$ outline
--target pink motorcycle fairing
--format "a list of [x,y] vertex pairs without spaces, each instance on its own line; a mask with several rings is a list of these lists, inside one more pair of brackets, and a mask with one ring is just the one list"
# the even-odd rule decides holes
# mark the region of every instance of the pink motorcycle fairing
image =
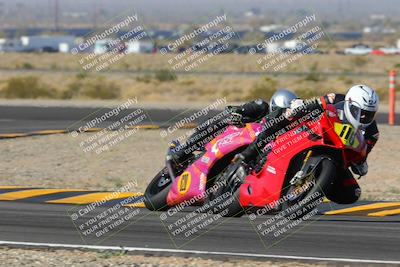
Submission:
[[209,172],[211,169],[220,159],[241,147],[246,146],[253,142],[262,129],[262,123],[248,123],[245,127],[241,128],[230,126],[220,135],[215,138],[205,146],[206,152],[192,164],[179,176],[175,178],[167,197],[167,203],[170,207],[182,202],[192,199],[196,199],[196,203],[200,203],[204,201],[204,195],[206,188],[206,184]]

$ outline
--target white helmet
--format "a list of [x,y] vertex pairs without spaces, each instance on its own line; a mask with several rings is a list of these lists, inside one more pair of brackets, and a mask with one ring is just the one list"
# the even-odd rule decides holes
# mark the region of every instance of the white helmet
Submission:
[[273,95],[270,100],[270,106],[269,104],[270,112],[272,112],[279,108],[289,108],[291,104],[291,101],[298,98],[296,94],[286,89],[278,89]]
[[379,98],[375,91],[371,88],[367,86],[363,85],[355,85],[349,89],[345,97],[344,111],[347,118],[352,125],[356,127],[360,126],[364,128],[372,123],[374,119],[379,106]]

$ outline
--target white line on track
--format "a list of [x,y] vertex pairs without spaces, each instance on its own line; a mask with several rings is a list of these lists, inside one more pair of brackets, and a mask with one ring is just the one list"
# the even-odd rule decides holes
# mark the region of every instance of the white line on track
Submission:
[[63,248],[66,249],[78,249],[101,250],[114,250],[118,251],[139,252],[150,252],[173,253],[204,255],[236,256],[242,257],[259,258],[279,259],[294,260],[326,261],[342,262],[361,263],[391,264],[400,264],[400,261],[377,260],[367,259],[336,258],[314,257],[301,256],[281,255],[260,254],[227,252],[205,251],[190,250],[170,249],[152,248],[130,247],[107,246],[85,245],[68,244],[46,243],[20,242],[10,241],[0,241],[0,245],[35,247]]

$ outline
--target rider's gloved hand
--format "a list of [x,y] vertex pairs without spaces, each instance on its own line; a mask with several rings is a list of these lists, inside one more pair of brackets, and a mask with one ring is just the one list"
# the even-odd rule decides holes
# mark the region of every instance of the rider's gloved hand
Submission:
[[312,98],[304,101],[300,99],[295,99],[291,101],[291,105],[290,108],[286,109],[284,116],[288,119],[298,118],[311,112],[315,109],[320,109],[322,108],[322,104],[320,99],[318,98]]
[[356,165],[352,165],[351,168],[351,169],[353,173],[361,176],[365,176],[367,174],[368,170],[368,165],[366,161],[365,161],[361,163]]
[[236,112],[231,112],[230,116],[228,118],[228,124],[240,127],[243,126],[243,116],[240,114]]
[[244,125],[243,122],[243,118],[242,111],[240,106],[227,106],[226,109],[229,113],[229,115],[227,118],[227,122],[228,124],[236,126],[241,127]]

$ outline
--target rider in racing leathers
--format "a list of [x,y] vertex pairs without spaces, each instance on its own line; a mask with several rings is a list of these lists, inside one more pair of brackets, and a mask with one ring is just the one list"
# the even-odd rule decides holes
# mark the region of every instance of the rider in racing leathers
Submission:
[[[346,116],[353,125],[360,125],[364,132],[364,136],[367,143],[367,154],[371,151],[379,137],[379,133],[376,122],[374,118],[379,106],[379,99],[375,91],[369,87],[364,85],[357,85],[350,88],[346,95],[340,94],[329,94],[319,98],[315,98],[308,101],[296,100],[292,101],[291,108],[286,110],[277,110],[267,115],[267,121],[273,122],[258,135],[256,140],[247,148],[241,153],[235,156],[234,161],[242,161],[245,165],[256,159],[259,151],[266,145],[266,140],[270,140],[269,137],[276,138],[279,134],[280,130],[289,125],[294,119],[299,118],[305,114],[317,109],[322,111],[325,110],[327,104],[335,104],[345,100],[344,109]],[[361,194],[361,190],[352,173],[347,169],[343,169],[338,175],[338,181],[333,186],[331,191],[327,195],[330,200],[340,204],[348,204],[356,202]],[[362,176],[366,175],[368,171],[368,166],[366,161],[356,166],[351,167],[353,173]],[[361,115],[359,121],[353,117],[348,103],[352,101],[356,102],[361,107]],[[284,119],[279,120],[273,119],[279,117]]]
[[284,89],[280,89],[272,96],[269,104],[262,99],[258,99],[244,104],[240,106],[229,106],[225,109],[221,118],[216,119],[212,118],[207,120],[196,127],[194,132],[187,140],[185,144],[180,144],[176,141],[173,141],[170,145],[170,151],[173,152],[166,156],[168,157],[172,157],[174,164],[181,164],[191,157],[193,152],[201,150],[204,146],[204,145],[223,132],[230,125],[241,127],[246,123],[259,121],[265,117],[269,112],[274,112],[278,109],[282,109],[289,108],[292,100],[297,99],[297,96],[291,91]]

